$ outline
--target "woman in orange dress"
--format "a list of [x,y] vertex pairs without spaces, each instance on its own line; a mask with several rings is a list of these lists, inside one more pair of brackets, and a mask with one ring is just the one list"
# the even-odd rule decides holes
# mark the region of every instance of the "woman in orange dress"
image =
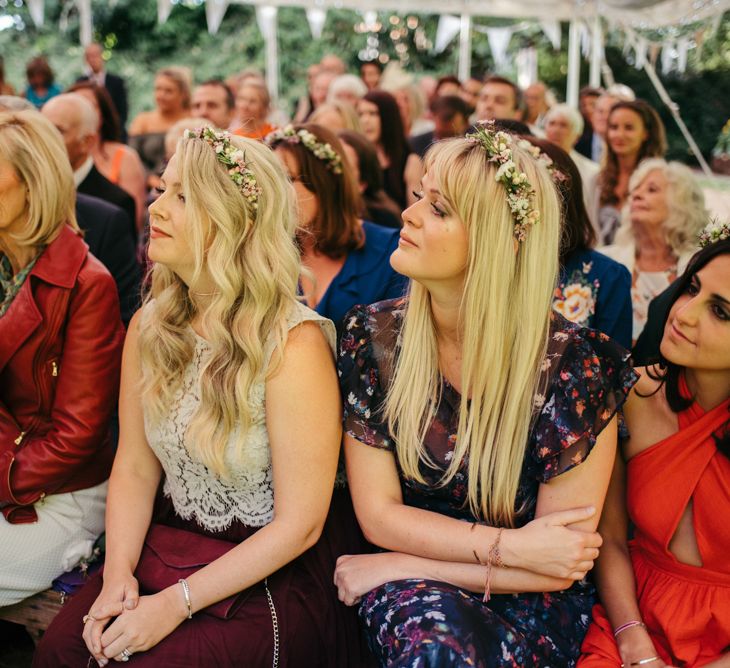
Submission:
[[[623,666],[722,668],[730,665],[730,436],[730,226],[715,227],[715,239],[694,257],[678,283],[665,325],[659,366],[646,367],[623,409],[630,437],[624,444],[623,459],[619,456],[599,528],[604,542],[595,572],[602,605],[594,606],[594,620],[583,643],[579,668]],[[635,525],[635,538],[627,544],[628,519]]]
[[271,104],[269,92],[264,82],[250,77],[239,88],[235,98],[236,122],[238,126],[233,134],[252,139],[262,140],[276,128],[267,121]]

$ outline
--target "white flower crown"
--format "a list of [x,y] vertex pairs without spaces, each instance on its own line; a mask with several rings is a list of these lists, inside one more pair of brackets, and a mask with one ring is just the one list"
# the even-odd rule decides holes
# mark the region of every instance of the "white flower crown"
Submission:
[[246,199],[255,210],[258,206],[258,199],[262,192],[262,188],[258,184],[254,173],[245,159],[245,153],[230,142],[231,135],[227,132],[215,130],[210,127],[200,127],[193,130],[187,129],[184,133],[185,139],[200,139],[208,143],[214,150],[218,161],[226,167],[230,178],[238,187]]
[[534,208],[534,200],[535,192],[525,173],[518,171],[517,166],[513,160],[513,154],[511,148],[513,141],[512,136],[505,132],[495,130],[494,121],[483,121],[476,127],[475,131],[466,135],[468,141],[479,144],[486,151],[489,161],[499,165],[494,179],[503,185],[507,194],[507,202],[514,220],[514,235],[518,242],[525,241],[529,227],[539,223],[541,214]]
[[730,223],[717,220],[711,220],[702,231],[699,236],[699,245],[703,248],[710,244],[730,238]]
[[266,144],[273,148],[277,144],[281,142],[296,144],[300,143],[317,158],[326,163],[327,168],[335,174],[341,174],[343,170],[342,161],[341,157],[332,147],[328,142],[320,142],[314,134],[303,128],[297,130],[290,124],[283,128],[275,130],[267,135],[264,140]]

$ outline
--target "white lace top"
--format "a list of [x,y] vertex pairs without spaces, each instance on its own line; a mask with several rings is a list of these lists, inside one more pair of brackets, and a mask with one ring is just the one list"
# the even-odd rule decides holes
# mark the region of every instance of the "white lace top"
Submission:
[[[145,413],[145,430],[148,441],[165,471],[164,494],[172,500],[176,513],[184,519],[194,518],[204,528],[211,531],[221,531],[237,520],[247,526],[259,527],[268,524],[273,518],[273,492],[271,458],[265,415],[265,382],[263,378],[251,391],[252,424],[242,447],[242,453],[234,458],[232,449],[237,441],[236,434],[232,435],[226,457],[230,477],[226,479],[218,477],[203,464],[192,457],[185,445],[185,436],[190,422],[199,404],[199,379],[204,359],[209,353],[209,344],[196,334],[196,344],[193,358],[186,369],[181,387],[174,395],[169,415],[154,426]],[[335,350],[335,329],[333,323],[298,302],[289,317],[289,330],[307,320],[319,324],[333,351]],[[267,342],[266,351],[267,364],[273,351],[274,341]]]

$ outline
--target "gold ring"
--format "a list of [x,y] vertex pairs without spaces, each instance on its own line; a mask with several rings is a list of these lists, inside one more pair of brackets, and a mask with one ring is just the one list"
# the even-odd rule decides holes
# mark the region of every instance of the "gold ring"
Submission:
[[93,622],[99,621],[90,614],[86,614],[82,619],[82,621],[84,625],[89,621],[95,621]]

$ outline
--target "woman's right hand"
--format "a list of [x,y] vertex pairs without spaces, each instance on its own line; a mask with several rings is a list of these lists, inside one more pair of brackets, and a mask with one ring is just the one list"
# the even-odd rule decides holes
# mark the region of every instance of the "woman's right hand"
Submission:
[[576,529],[571,529],[568,525],[584,521],[595,515],[596,511],[594,507],[586,507],[556,512],[539,517],[519,529],[507,530],[502,538],[501,553],[506,566],[515,566],[536,573],[565,580],[579,581],[592,569],[603,539],[597,532],[588,532]]
[[130,573],[119,576],[109,576],[105,573],[104,582],[101,592],[92,605],[88,613],[89,619],[84,625],[83,638],[90,652],[101,666],[105,665],[108,661],[104,656],[101,644],[101,637],[104,630],[111,619],[120,615],[125,609],[130,610],[135,608],[139,600],[139,587],[136,578]]

